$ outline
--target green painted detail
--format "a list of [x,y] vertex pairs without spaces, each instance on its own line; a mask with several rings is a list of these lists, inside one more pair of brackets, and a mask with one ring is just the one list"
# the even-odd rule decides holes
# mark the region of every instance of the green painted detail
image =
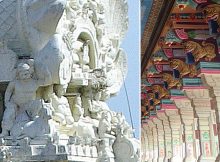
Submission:
[[164,39],[166,43],[173,43],[174,42],[181,43],[182,41],[183,40],[179,39],[173,30],[169,30],[165,37],[165,39]]
[[161,102],[163,104],[174,104],[172,100],[168,99],[162,99]]
[[195,39],[194,38],[196,37],[196,33],[194,31],[191,31],[187,32],[189,38]]
[[209,132],[203,132],[202,135],[202,139],[203,141],[207,141],[210,140]]
[[203,69],[216,70],[220,70],[220,63],[218,62],[199,62],[201,63],[197,64],[196,69],[197,67],[197,70]]
[[153,59],[154,60],[159,60],[157,59],[163,60],[167,60],[168,62],[168,59],[164,52],[161,50],[157,51],[155,54],[154,52]]
[[176,0],[176,4],[179,5],[186,5],[191,7],[195,9],[196,9],[196,8],[198,4],[192,0]]
[[179,145],[179,139],[174,139],[173,142],[174,145]]
[[171,89],[170,92],[171,96],[184,96],[184,92],[181,90],[175,89]]
[[189,142],[193,142],[193,135],[187,135],[186,137],[186,141]]
[[185,86],[202,86],[202,82],[201,78],[183,78],[182,81],[182,85]]
[[153,74],[159,74],[159,73],[156,69],[154,65],[153,65],[148,69],[148,73]]
[[152,86],[151,85],[146,79],[142,79],[141,82],[141,84],[148,86]]

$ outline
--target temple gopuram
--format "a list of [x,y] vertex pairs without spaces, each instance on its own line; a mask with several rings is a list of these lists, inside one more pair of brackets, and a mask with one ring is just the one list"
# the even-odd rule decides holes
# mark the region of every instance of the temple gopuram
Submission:
[[[152,1],[142,1],[142,25],[143,27],[141,45],[141,118],[142,162],[220,162],[220,61],[220,0],[154,0]],[[152,6],[147,14],[145,5]]]

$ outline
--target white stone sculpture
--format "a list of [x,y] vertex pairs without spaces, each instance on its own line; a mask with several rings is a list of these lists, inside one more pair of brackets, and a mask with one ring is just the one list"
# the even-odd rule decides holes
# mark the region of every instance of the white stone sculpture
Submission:
[[56,92],[52,94],[51,98],[52,104],[53,109],[54,107],[54,112],[53,119],[58,122],[62,125],[71,125],[75,122],[74,121],[70,108],[67,98],[63,96],[66,93],[67,85],[55,85],[54,87],[55,91]]
[[[0,161],[9,159],[12,161],[40,161],[63,160],[108,162],[134,162],[138,161],[138,154],[137,143],[132,134],[133,130],[128,124],[122,114],[111,111],[106,102],[112,96],[118,94],[127,72],[127,65],[126,54],[120,47],[123,38],[127,29],[128,22],[127,15],[127,5],[126,0],[20,0],[0,0],[0,46],[0,82],[9,81],[4,97],[5,107],[2,123],[2,131],[0,135],[0,140],[5,142],[0,149]],[[128,153],[124,152],[120,152],[119,148],[125,147],[130,150]]]
[[41,86],[45,86],[49,84],[51,84],[51,77],[49,72],[45,67],[45,75],[43,80],[33,79],[34,68],[33,61],[34,60],[28,60],[27,63],[22,63],[18,64],[17,71],[17,79],[13,81],[10,82],[6,90],[5,95],[5,103],[6,109],[4,113],[2,124],[2,131],[1,136],[7,136],[15,123],[14,124],[15,120],[17,125],[20,122],[24,122],[28,121],[29,115],[28,117],[27,111],[28,111],[32,114],[33,114],[37,115],[39,108],[40,104],[36,97],[36,93],[37,89]]

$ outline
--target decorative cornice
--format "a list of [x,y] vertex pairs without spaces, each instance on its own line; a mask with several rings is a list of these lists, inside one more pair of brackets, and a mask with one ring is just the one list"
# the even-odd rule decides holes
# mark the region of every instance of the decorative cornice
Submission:
[[165,0],[159,0],[161,1],[155,0],[154,0],[152,4],[151,11],[150,11],[148,19],[146,23],[144,31],[142,36],[141,43],[141,56],[143,56],[148,44],[153,30],[155,25],[161,9],[163,4]]
[[[141,60],[142,58],[141,65],[141,73],[143,74],[145,68],[152,52],[153,52],[153,50],[159,37],[164,25],[165,24],[173,6],[175,0],[154,0],[152,6],[144,31],[142,36],[141,47]],[[150,41],[151,43],[148,42]]]

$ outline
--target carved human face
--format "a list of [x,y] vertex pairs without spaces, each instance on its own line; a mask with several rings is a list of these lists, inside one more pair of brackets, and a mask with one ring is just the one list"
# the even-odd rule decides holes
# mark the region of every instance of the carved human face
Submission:
[[30,70],[30,66],[27,64],[19,64],[18,67],[17,73],[20,80],[26,80],[31,78],[32,74]]

